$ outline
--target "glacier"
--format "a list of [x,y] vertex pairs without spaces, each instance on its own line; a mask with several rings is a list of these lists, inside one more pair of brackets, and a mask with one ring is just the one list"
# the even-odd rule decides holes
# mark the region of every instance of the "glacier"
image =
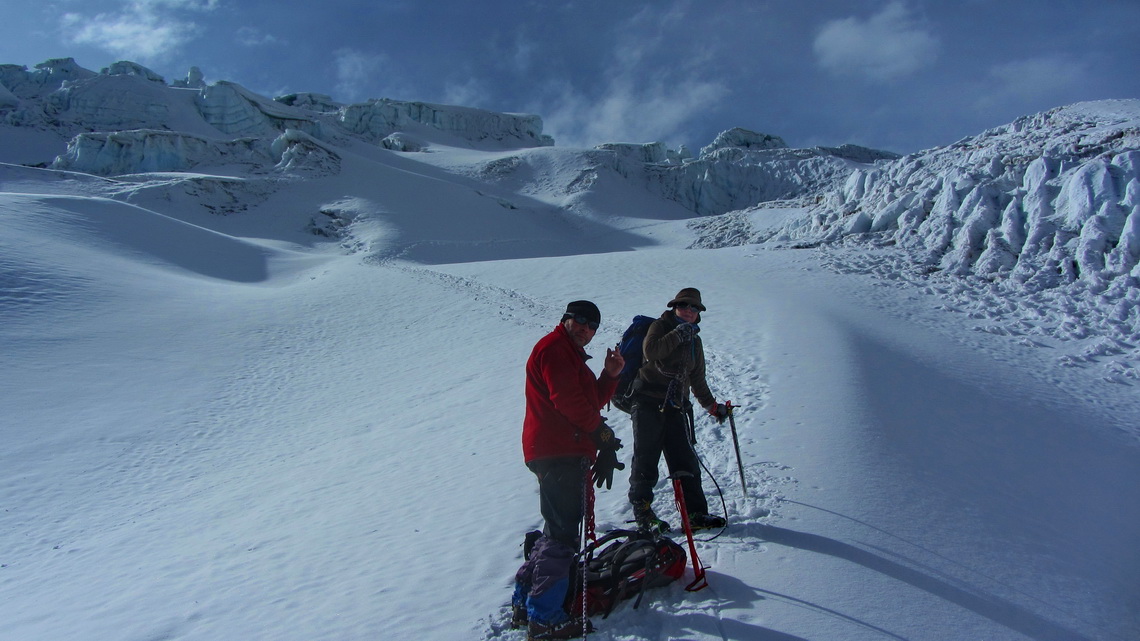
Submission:
[[[504,114],[470,108],[381,99],[350,105],[338,105],[326,96],[294,93],[276,100],[261,96],[227,80],[204,85],[200,69],[192,68],[185,80],[168,85],[159,75],[137,63],[122,60],[96,73],[82,68],[70,57],[43,62],[30,71],[24,65],[0,64],[0,116],[8,126],[54,130],[71,137],[84,133],[132,130],[171,130],[206,138],[254,137],[271,139],[288,130],[301,130],[320,140],[334,141],[347,135],[375,142],[398,132],[414,132],[419,129],[446,133],[460,144],[493,145],[506,148],[554,145],[552,139],[542,133],[542,118],[527,114]],[[64,150],[55,150],[40,161],[47,164]],[[85,167],[71,163],[70,168],[82,172]],[[188,158],[183,165],[200,164]]]
[[[459,146],[500,155],[487,161],[474,178],[523,185],[533,180],[558,181],[564,194],[585,197],[607,185],[622,184],[691,214],[699,247],[746,243],[804,246],[859,241],[898,248],[921,270],[1035,290],[1074,286],[1119,298],[1137,290],[1140,269],[1140,100],[1110,100],[1075,104],[1032,115],[947,145],[902,156],[856,146],[792,148],[779,136],[733,127],[694,155],[686,149],[671,150],[661,142],[604,144],[591,149],[561,149],[575,167],[548,173],[530,150],[555,147],[539,116],[382,98],[344,105],[323,94],[297,93],[269,99],[228,80],[206,84],[198,67],[172,84],[137,62],[119,61],[96,73],[60,57],[34,66],[0,65],[0,122],[7,134],[38,140],[37,158],[0,158],[28,165],[108,177],[161,172],[209,173],[227,179],[272,181],[313,178],[339,171],[338,151],[356,145],[403,154],[430,154],[433,145]],[[791,205],[803,210],[776,225],[750,226],[755,211]]]
[[[121,60],[96,73],[62,57],[33,67],[0,64],[0,295],[9,391],[5,496],[4,629],[21,638],[241,638],[377,638],[404,621],[430,638],[511,638],[499,625],[524,527],[534,516],[532,475],[517,461],[517,422],[524,399],[509,390],[525,355],[570,299],[596,295],[608,319],[594,348],[617,343],[627,315],[653,310],[681,281],[701,286],[712,304],[704,326],[713,388],[740,403],[749,492],[735,482],[732,441],[711,421],[700,428],[712,471],[731,470],[724,494],[734,527],[712,545],[716,589],[693,599],[678,586],[641,611],[616,613],[599,637],[714,639],[731,627],[738,637],[837,638],[1126,638],[1136,629],[1137,510],[1135,445],[1140,441],[1140,312],[1136,100],[1081,103],[1026,117],[946,146],[898,155],[852,145],[795,148],[775,134],[732,128],[695,153],[654,141],[558,148],[535,116],[380,98],[346,105],[318,92],[266,97],[230,81],[206,82],[199,68],[170,83],[140,64]],[[406,554],[412,573],[427,577],[469,562],[453,542],[456,522],[472,523],[489,556],[454,589],[479,596],[426,621],[416,606],[438,596],[430,585],[408,585],[394,601],[375,550],[441,549],[452,555]],[[599,525],[621,527],[629,512],[622,492],[599,493]],[[487,487],[506,491],[487,518]]]

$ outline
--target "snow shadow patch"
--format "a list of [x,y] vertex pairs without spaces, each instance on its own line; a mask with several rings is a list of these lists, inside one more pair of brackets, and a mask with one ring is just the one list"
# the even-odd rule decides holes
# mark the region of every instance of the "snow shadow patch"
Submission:
[[[1033,639],[1049,639],[1055,641],[1094,641],[1089,638],[1042,618],[1019,606],[999,597],[955,586],[939,578],[906,566],[845,542],[818,535],[765,524],[749,526],[752,532],[771,543],[843,559],[907,584],[964,608]],[[768,593],[782,599],[798,600],[781,594]],[[852,619],[861,625],[879,629],[864,622]],[[832,611],[813,604],[806,604],[836,614]],[[882,631],[895,639],[902,637]],[[846,615],[838,615],[849,619]]]
[[76,249],[92,251],[110,258],[130,261],[221,280],[243,283],[265,282],[269,276],[268,262],[271,250],[165,216],[137,206],[103,198],[20,195],[7,194],[0,202],[0,219],[11,233],[26,235],[28,243],[62,255],[70,254]]

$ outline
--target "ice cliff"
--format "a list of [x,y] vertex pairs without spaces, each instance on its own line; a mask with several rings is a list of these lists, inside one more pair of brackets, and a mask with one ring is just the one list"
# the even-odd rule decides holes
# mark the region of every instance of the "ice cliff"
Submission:
[[[297,93],[270,99],[231,82],[206,83],[197,67],[172,84],[142,65],[123,60],[95,73],[63,57],[34,66],[0,65],[0,132],[18,132],[22,141],[37,140],[31,165],[106,176],[159,172],[195,172],[212,175],[233,190],[232,180],[303,180],[339,172],[344,149],[363,144],[402,153],[430,152],[433,145],[461,146],[494,153],[470,177],[506,185],[557,184],[570,200],[579,195],[605,200],[600,185],[621,182],[695,213],[700,246],[763,242],[803,246],[864,240],[906,251],[927,272],[1012,282],[1031,290],[1078,284],[1092,291],[1140,293],[1140,99],[1081,103],[1030,116],[955,143],[902,157],[857,146],[791,148],[781,137],[738,128],[725,131],[694,157],[687,149],[671,150],[661,143],[611,143],[591,149],[557,150],[560,161],[527,151],[554,145],[537,116],[386,99],[344,105],[323,94]],[[805,212],[775,224],[751,228],[756,210],[779,203]],[[594,209],[610,212],[616,205],[599,201]],[[261,197],[273,187],[265,183],[256,187]]]
[[[276,99],[266,98],[232,82],[203,83],[201,71],[193,67],[185,79],[168,85],[162,77],[137,63],[120,61],[97,73],[80,67],[72,58],[60,58],[41,63],[31,70],[19,65],[0,65],[0,125],[53,131],[73,140],[60,164],[74,171],[135,173],[155,167],[156,149],[192,154],[204,153],[207,157],[174,159],[168,156],[157,166],[186,167],[209,164],[218,153],[232,153],[234,138],[252,138],[250,161],[266,160],[272,141],[287,131],[300,131],[326,143],[353,136],[376,143],[401,132],[434,132],[446,135],[448,142],[482,147],[517,148],[554,145],[552,139],[542,133],[542,120],[535,115],[495,113],[476,109],[390,100],[372,100],[362,104],[341,105],[320,94],[292,94]],[[106,154],[89,153],[99,142],[116,144],[116,162],[107,163]],[[127,138],[156,137],[151,143],[122,144],[126,130],[136,132]],[[46,150],[40,164],[49,164],[63,149]],[[150,154],[137,156],[135,167],[123,152],[149,150]],[[172,148],[170,131],[189,136]],[[223,152],[201,141],[220,141],[231,149]],[[107,137],[116,132],[118,140]],[[97,131],[103,138],[90,136]]]
[[1119,284],[1135,286],[1140,269],[1140,100],[1112,100],[1077,104],[1026,117],[948,146],[910,155],[895,161],[852,171],[840,188],[830,190],[810,217],[795,221],[780,231],[781,238],[832,241],[853,235],[871,235],[915,252],[929,267],[955,274],[1010,279],[1043,289],[1077,281],[1104,286],[1123,277]]
[[594,155],[594,170],[608,169],[666,199],[673,201],[701,216],[717,215],[767,202],[811,198],[818,193],[844,181],[855,170],[877,161],[899,158],[896,154],[850,145],[839,147],[791,148],[778,136],[736,128],[721,133],[693,159],[684,150],[670,151],[662,143],[601,145],[596,149],[606,153]]

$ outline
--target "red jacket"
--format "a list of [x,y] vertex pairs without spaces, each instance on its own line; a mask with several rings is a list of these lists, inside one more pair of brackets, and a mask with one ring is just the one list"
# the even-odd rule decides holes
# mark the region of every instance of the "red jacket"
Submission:
[[526,462],[547,457],[584,456],[592,461],[596,455],[596,448],[590,435],[599,425],[601,418],[600,409],[608,403],[616,388],[617,379],[604,372],[598,380],[586,363],[588,357],[584,350],[575,345],[564,327],[559,325],[535,345],[526,366],[526,384],[525,388],[526,408],[522,436],[523,454]]

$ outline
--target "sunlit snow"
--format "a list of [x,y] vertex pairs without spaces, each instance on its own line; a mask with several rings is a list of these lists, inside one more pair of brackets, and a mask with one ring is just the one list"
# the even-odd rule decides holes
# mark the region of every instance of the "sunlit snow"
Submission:
[[[747,495],[742,490],[728,426],[697,420],[710,504],[731,522],[722,536],[697,543],[711,587],[689,594],[680,582],[597,621],[596,639],[963,640],[1132,641],[1140,628],[1140,144],[1140,100],[1071,105],[904,158],[855,147],[790,149],[776,136],[729,131],[696,157],[651,143],[566,150],[543,136],[539,117],[390,100],[343,106],[309,93],[273,101],[231,83],[171,85],[132,62],[95,74],[64,58],[30,70],[0,65],[0,572],[0,638],[24,641],[106,640],[524,639],[505,622],[524,532],[540,525],[535,479],[522,463],[523,366],[532,345],[556,324],[567,301],[587,297],[602,308],[603,324],[588,352],[603,355],[635,314],[657,314],[680,287],[699,287],[709,308],[702,325],[713,393],[736,404]],[[598,530],[624,526],[631,516],[621,475],[597,501]],[[629,417],[611,409],[610,423],[630,443]],[[664,483],[657,494],[661,516],[676,519]]]

